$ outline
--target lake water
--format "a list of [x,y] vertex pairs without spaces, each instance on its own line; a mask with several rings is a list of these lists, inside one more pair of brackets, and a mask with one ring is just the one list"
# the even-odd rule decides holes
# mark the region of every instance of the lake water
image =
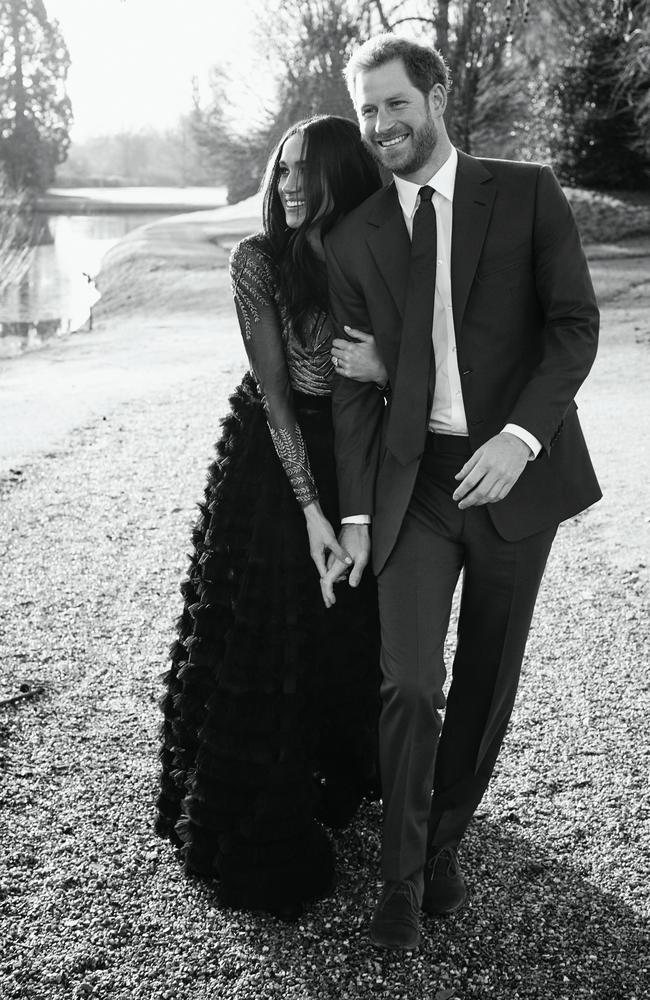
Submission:
[[[88,328],[91,309],[99,297],[93,281],[106,251],[134,228],[170,215],[169,206],[183,204],[188,208],[206,208],[225,203],[225,192],[221,189],[119,189],[96,188],[60,191],[67,196],[90,198],[85,214],[54,214],[43,217],[53,241],[34,248],[31,264],[20,282],[10,286],[0,298],[0,357],[12,357],[43,346],[56,337],[64,337],[76,330]],[[110,213],[93,212],[92,201],[113,202]],[[129,206],[151,205],[151,210],[139,211]]]

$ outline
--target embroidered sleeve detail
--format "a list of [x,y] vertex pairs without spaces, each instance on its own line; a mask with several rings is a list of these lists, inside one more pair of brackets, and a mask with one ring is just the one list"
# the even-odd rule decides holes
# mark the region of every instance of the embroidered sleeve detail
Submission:
[[230,260],[230,274],[233,295],[240,321],[241,330],[245,341],[250,341],[253,335],[255,325],[261,323],[263,310],[272,300],[272,276],[270,272],[270,263],[264,254],[259,251],[253,252],[253,248],[247,248],[245,240],[234,248]]
[[264,236],[259,235],[246,238],[234,247],[231,255],[230,270],[235,303],[244,345],[250,365],[258,384],[273,444],[299,504],[304,507],[318,497],[301,431],[296,418],[287,354],[290,337],[288,319],[283,312],[275,268]]
[[297,424],[293,433],[288,428],[274,428],[268,425],[275,449],[281,461],[298,503],[303,507],[318,499],[318,493],[311,471],[303,437]]

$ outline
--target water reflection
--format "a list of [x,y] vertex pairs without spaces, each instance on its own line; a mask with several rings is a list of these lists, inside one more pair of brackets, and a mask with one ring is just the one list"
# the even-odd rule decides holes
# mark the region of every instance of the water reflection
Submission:
[[10,286],[0,298],[0,357],[11,357],[42,346],[54,337],[60,337],[87,326],[93,305],[99,298],[94,282],[101,260],[106,251],[134,228],[163,217],[163,213],[159,214],[149,212],[105,215],[56,215],[44,217],[44,223],[48,226],[52,241],[36,247],[30,266],[20,282]]
[[61,320],[44,320],[34,323],[25,321],[7,322],[0,323],[0,357],[10,357],[44,346],[50,339],[73,332],[69,326],[63,327]]

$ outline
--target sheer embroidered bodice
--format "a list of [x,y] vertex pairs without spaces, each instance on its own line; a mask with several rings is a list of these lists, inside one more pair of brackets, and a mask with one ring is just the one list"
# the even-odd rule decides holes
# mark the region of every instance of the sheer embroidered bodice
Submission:
[[230,270],[235,304],[245,347],[253,373],[259,386],[273,443],[300,505],[304,506],[319,497],[293,403],[292,391],[321,397],[330,395],[333,369],[330,354],[332,329],[327,315],[315,308],[303,330],[296,332],[280,289],[275,265],[272,259],[268,242],[263,235],[256,235],[240,241],[233,249],[230,261]]

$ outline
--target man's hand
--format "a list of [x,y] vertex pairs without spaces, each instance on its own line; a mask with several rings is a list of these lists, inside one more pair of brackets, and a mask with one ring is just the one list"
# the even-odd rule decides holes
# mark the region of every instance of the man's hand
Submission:
[[490,439],[475,452],[455,476],[460,482],[453,495],[454,501],[459,501],[458,506],[461,510],[474,506],[497,502],[505,498],[522,473],[531,454],[529,446],[515,435],[504,431]]
[[339,534],[339,543],[343,551],[351,557],[352,563],[347,563],[333,554],[328,561],[327,573],[321,577],[320,585],[325,606],[329,608],[335,604],[334,585],[342,579],[349,573],[349,585],[356,588],[359,584],[365,568],[369,560],[370,550],[370,534],[368,525],[356,524],[344,524]]

